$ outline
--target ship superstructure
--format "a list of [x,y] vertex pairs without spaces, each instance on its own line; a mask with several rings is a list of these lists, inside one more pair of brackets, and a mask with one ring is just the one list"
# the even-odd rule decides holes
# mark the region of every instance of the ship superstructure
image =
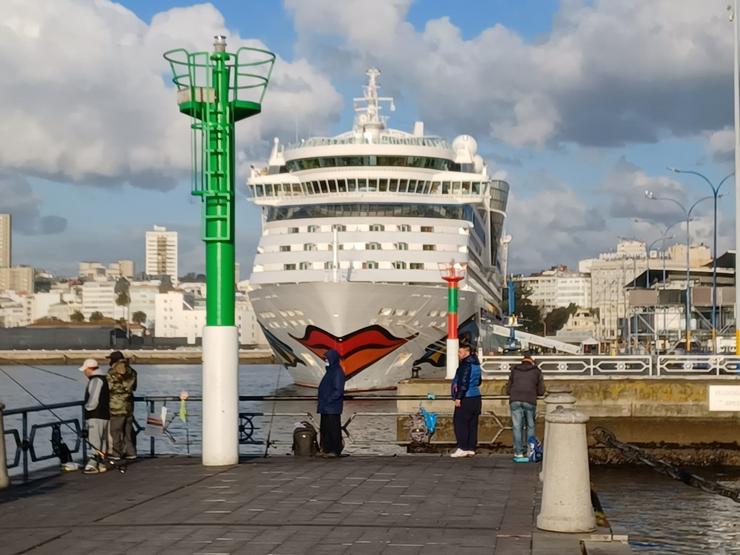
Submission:
[[460,292],[461,335],[477,341],[482,322],[500,312],[502,281],[498,254],[508,195],[508,183],[490,177],[473,137],[460,135],[449,144],[441,138],[425,135],[423,123],[417,121],[411,133],[389,128],[381,109],[392,105],[392,99],[378,96],[378,69],[371,68],[363,96],[354,100],[356,116],[352,130],[332,138],[315,137],[284,147],[276,139],[266,168],[254,168],[248,184],[251,200],[262,208],[262,233],[250,280],[250,296],[258,319],[273,348],[299,384],[316,386],[324,371],[323,355],[329,347],[339,350],[347,378],[347,389],[360,390],[395,387],[397,381],[411,376],[411,366],[444,367],[446,291],[438,266],[452,261],[467,264],[467,275]]

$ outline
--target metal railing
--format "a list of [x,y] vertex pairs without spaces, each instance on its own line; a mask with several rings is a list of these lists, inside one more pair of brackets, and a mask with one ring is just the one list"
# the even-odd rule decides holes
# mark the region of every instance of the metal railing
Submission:
[[[22,465],[22,474],[24,483],[29,477],[29,463],[46,461],[58,457],[54,452],[43,454],[37,442],[39,432],[48,429],[73,430],[75,434],[75,441],[70,450],[71,454],[81,453],[81,459],[85,459],[87,450],[85,442],[82,440],[84,423],[84,401],[74,401],[73,402],[59,403],[4,410],[4,417],[19,416],[21,420],[20,429],[11,427],[10,428],[6,419],[5,435],[11,438],[15,448],[13,454],[7,462],[7,467],[10,471]],[[30,424],[29,430],[29,416],[38,413],[55,411],[70,408],[77,408],[80,412],[80,418],[59,418],[51,414],[47,415],[53,420]]]
[[[594,355],[544,355],[535,357],[537,365],[548,378],[588,378],[611,377],[657,378],[694,377],[700,378],[733,377],[740,377],[740,357],[733,355],[693,354],[691,355],[624,355],[616,356]],[[508,375],[512,367],[522,361],[520,356],[483,356],[481,362],[484,378],[491,379]]]
[[[84,462],[88,451],[84,435],[84,401],[69,402],[17,408],[4,411],[6,417],[19,417],[21,421],[14,424],[6,418],[5,435],[12,440],[8,452],[8,470],[22,468],[18,475],[25,483],[33,471],[42,469],[37,463],[57,458],[55,450],[43,451],[41,442],[50,443],[48,437],[41,438],[40,431],[59,427],[64,437],[74,437],[70,452]],[[277,403],[309,403],[315,408],[316,396],[239,396],[241,403],[259,402],[272,407],[269,411],[239,411],[239,445],[260,447],[259,456],[267,456],[269,450],[292,444],[292,422],[296,419],[308,421],[318,429],[318,419],[313,410],[275,411]],[[418,409],[411,412],[388,411],[352,410],[352,402],[376,404],[381,402],[412,401],[422,404],[441,401],[451,403],[450,399],[423,395],[360,395],[346,394],[345,419],[342,425],[346,442],[351,446],[368,447],[383,445],[403,447],[412,442],[396,437],[398,418],[409,417],[409,422]],[[190,454],[190,446],[199,444],[199,422],[193,429],[195,440],[190,443],[190,426],[175,419],[176,413],[164,426],[152,429],[139,418],[144,407],[148,415],[159,415],[163,404],[180,404],[179,396],[137,396],[134,423],[138,452],[153,457],[158,454],[173,454],[166,445],[184,432],[187,452],[181,448],[174,453]],[[511,429],[494,410],[486,409],[480,419],[492,421],[491,438],[481,438],[480,443],[493,445],[504,431]],[[394,419],[385,432],[393,437],[361,437],[369,418],[379,419],[385,417]],[[79,417],[71,418],[59,416],[56,411],[62,409],[79,409]],[[508,397],[500,395],[483,395],[483,401],[506,401]],[[188,404],[201,404],[202,397],[194,396],[187,399]],[[428,443],[441,446],[449,441],[435,440],[433,435]],[[439,417],[452,417],[451,412],[437,412]],[[279,428],[281,433],[273,435],[272,427]],[[142,442],[142,436],[149,436],[148,445]],[[292,419],[286,428],[285,418]]]

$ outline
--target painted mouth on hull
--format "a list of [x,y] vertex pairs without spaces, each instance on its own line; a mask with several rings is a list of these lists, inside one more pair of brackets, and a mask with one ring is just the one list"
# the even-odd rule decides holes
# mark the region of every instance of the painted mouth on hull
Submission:
[[305,365],[305,362],[299,357],[295,353],[290,346],[281,341],[263,325],[260,322],[260,326],[268,342],[273,350],[282,360],[286,367],[296,367],[298,364]]
[[397,338],[381,326],[373,325],[360,329],[343,336],[339,337],[310,324],[306,329],[303,337],[290,336],[323,360],[328,350],[335,349],[339,354],[346,377],[350,378],[383,358],[417,336],[419,334],[414,334],[406,338]]

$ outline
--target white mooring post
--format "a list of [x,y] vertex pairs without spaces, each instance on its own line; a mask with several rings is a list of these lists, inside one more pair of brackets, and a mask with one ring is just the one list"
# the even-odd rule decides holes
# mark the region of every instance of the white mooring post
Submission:
[[4,411],[5,405],[0,401],[0,490],[7,488],[10,483],[7,469],[5,445],[4,428]]
[[545,417],[549,425],[548,442],[545,446],[547,464],[545,468],[540,512],[537,518],[537,527],[542,530],[573,533],[593,531],[596,525],[591,499],[586,427],[589,417],[573,409],[559,407]]
[[554,386],[548,393],[544,399],[545,407],[545,424],[543,440],[544,449],[543,454],[542,465],[539,477],[541,482],[544,478],[546,461],[546,446],[549,441],[549,425],[547,421],[547,415],[551,414],[558,407],[571,408],[575,408],[576,398],[570,394],[571,390],[569,386]]
[[239,463],[238,412],[238,328],[233,326],[205,326],[203,337],[203,368],[202,372],[203,388],[203,400],[202,461],[204,466],[216,466],[231,465]]

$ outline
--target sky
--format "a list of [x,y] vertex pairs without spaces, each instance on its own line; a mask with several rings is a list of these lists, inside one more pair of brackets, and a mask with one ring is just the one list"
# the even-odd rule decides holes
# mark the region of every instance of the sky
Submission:
[[[132,259],[143,269],[144,232],[158,224],[179,232],[180,274],[203,271],[204,249],[200,239],[200,200],[190,195],[189,119],[179,113],[163,52],[170,49],[210,50],[214,34],[227,34],[230,50],[245,45],[270,49],[278,56],[261,114],[238,124],[237,258],[246,278],[259,236],[259,210],[248,201],[244,184],[249,163],[263,164],[273,140],[343,133],[352,125],[352,97],[360,94],[368,66],[381,69],[381,93],[396,98],[390,126],[410,131],[415,120],[424,120],[426,132],[451,139],[460,134],[474,135],[491,173],[507,180],[511,185],[506,231],[511,237],[509,270],[530,273],[563,263],[577,268],[577,261],[613,249],[620,237],[655,242],[665,227],[686,217],[673,202],[645,199],[645,189],[688,205],[712,193],[707,184],[697,176],[672,173],[668,167],[700,172],[716,184],[733,170],[732,50],[734,29],[727,16],[726,0],[517,0],[341,0],[226,0],[200,4],[179,0],[5,0],[0,3],[0,71],[6,78],[0,90],[0,211],[13,214],[13,261],[65,275],[76,275],[78,261]],[[734,245],[734,179],[725,183],[718,205],[718,252]],[[711,245],[713,222],[712,201],[703,201],[695,208],[691,240]],[[686,241],[685,228],[674,227],[674,241]]]

